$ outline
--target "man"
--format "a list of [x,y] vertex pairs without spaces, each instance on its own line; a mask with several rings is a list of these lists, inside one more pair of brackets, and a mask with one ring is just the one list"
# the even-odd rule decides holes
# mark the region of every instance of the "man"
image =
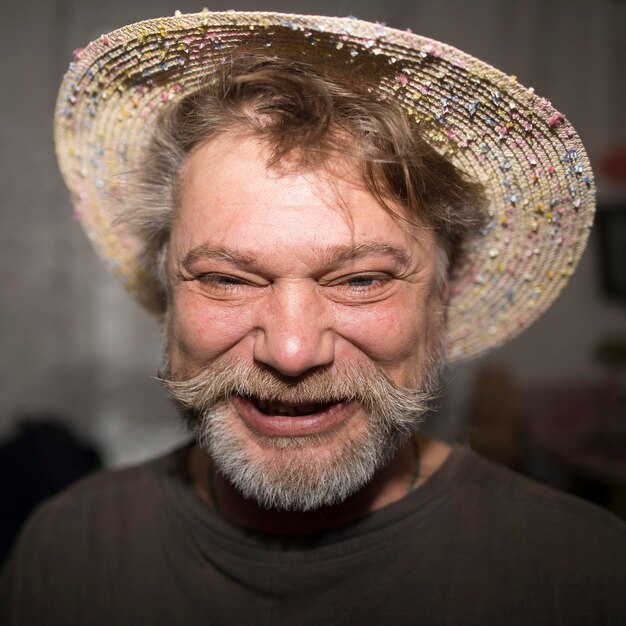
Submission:
[[493,68],[441,44],[372,24],[334,18],[206,12],[137,24],[102,38],[80,53],[62,87],[57,114],[57,152],[79,216],[96,247],[140,301],[162,316],[166,360],[160,377],[195,435],[193,444],[144,466],[93,477],[41,508],[26,527],[3,578],[2,599],[6,619],[15,624],[287,624],[615,624],[626,619],[623,596],[624,526],[613,517],[496,468],[469,451],[427,438],[417,429],[431,402],[444,360],[470,357],[515,336],[552,302],[581,252],[594,207],[591,175],[582,146],[562,115]]

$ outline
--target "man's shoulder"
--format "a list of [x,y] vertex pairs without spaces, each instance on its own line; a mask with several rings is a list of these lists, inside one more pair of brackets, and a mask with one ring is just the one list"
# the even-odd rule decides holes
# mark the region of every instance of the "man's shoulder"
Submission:
[[[453,616],[450,623],[565,624],[617,624],[626,616],[623,591],[626,587],[626,526],[618,517],[594,505],[536,482],[487,460],[468,449],[457,447],[438,480],[436,473],[431,479],[439,482],[437,505],[414,513],[420,525],[407,526],[408,536],[403,537],[402,549],[416,565],[414,575],[420,578],[420,586],[429,586],[431,597],[442,589],[452,589],[454,600],[446,610]],[[436,601],[434,613],[442,606]]]
[[55,545],[66,549],[68,545],[89,544],[94,548],[94,540],[109,541],[116,536],[123,536],[124,532],[140,526],[144,518],[154,515],[162,497],[162,478],[174,470],[185,448],[180,448],[159,457],[127,468],[101,471],[87,476],[57,495],[43,502],[30,516],[21,533],[21,543],[45,546],[46,551]]
[[[139,579],[142,571],[155,571],[163,567],[156,549],[161,535],[165,484],[168,474],[177,471],[184,454],[184,447],[171,453],[136,466],[112,471],[103,471],[85,478],[58,495],[40,505],[30,517],[23,528],[0,578],[0,624],[3,618],[2,609],[36,617],[26,623],[39,623],[38,617],[47,614],[44,607],[55,606],[60,612],[56,623],[86,623],[81,616],[79,621],[71,611],[76,607],[98,602],[96,595],[110,592],[113,573],[125,572],[123,581]],[[64,612],[75,617],[63,620]]]
[[184,448],[179,448],[160,456],[134,465],[117,469],[104,470],[88,475],[57,495],[44,502],[36,512],[50,515],[80,508],[89,511],[92,507],[99,508],[110,505],[114,507],[122,503],[144,502],[153,496],[158,489],[160,478],[172,470],[182,455]]
[[466,480],[462,487],[471,493],[498,503],[522,503],[527,506],[558,512],[567,516],[602,517],[607,524],[622,528],[626,528],[623,522],[616,516],[588,501],[537,481],[519,472],[491,461],[469,449],[463,449],[462,453],[466,458],[466,464],[462,467]]
[[486,532],[495,538],[499,536],[510,543],[516,541],[528,548],[535,546],[553,553],[560,548],[573,555],[578,552],[583,557],[601,549],[608,551],[617,550],[626,558],[626,523],[614,514],[589,502],[540,483],[490,461],[466,449],[463,470],[454,497],[465,524],[472,526],[479,532]]

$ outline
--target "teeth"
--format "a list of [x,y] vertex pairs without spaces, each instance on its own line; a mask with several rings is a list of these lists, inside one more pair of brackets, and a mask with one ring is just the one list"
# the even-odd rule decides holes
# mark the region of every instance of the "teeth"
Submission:
[[291,405],[283,404],[271,401],[257,399],[256,402],[257,406],[264,412],[271,415],[298,416],[310,414],[323,409],[327,405],[318,403],[303,405]]

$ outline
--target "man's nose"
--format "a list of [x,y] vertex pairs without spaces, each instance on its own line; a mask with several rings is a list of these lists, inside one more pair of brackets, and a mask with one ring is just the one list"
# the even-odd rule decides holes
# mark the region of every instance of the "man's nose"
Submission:
[[265,364],[284,375],[293,377],[301,375],[313,368],[330,364],[334,361],[335,342],[329,305],[318,292],[315,285],[298,283],[287,285],[274,285],[272,293],[257,314],[256,332],[253,354],[255,361]]

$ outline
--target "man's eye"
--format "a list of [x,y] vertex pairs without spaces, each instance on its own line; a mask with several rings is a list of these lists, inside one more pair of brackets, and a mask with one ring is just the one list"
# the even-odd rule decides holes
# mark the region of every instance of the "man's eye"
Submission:
[[341,284],[349,288],[360,290],[365,290],[378,288],[386,284],[391,280],[390,276],[383,274],[359,274],[361,275],[356,275],[345,278],[340,284]]
[[208,286],[219,288],[239,287],[246,284],[244,281],[234,276],[219,274],[202,274],[195,279]]
[[377,277],[369,276],[355,276],[357,277],[352,277],[346,280],[345,284],[352,287],[369,287],[373,285],[377,282]]

